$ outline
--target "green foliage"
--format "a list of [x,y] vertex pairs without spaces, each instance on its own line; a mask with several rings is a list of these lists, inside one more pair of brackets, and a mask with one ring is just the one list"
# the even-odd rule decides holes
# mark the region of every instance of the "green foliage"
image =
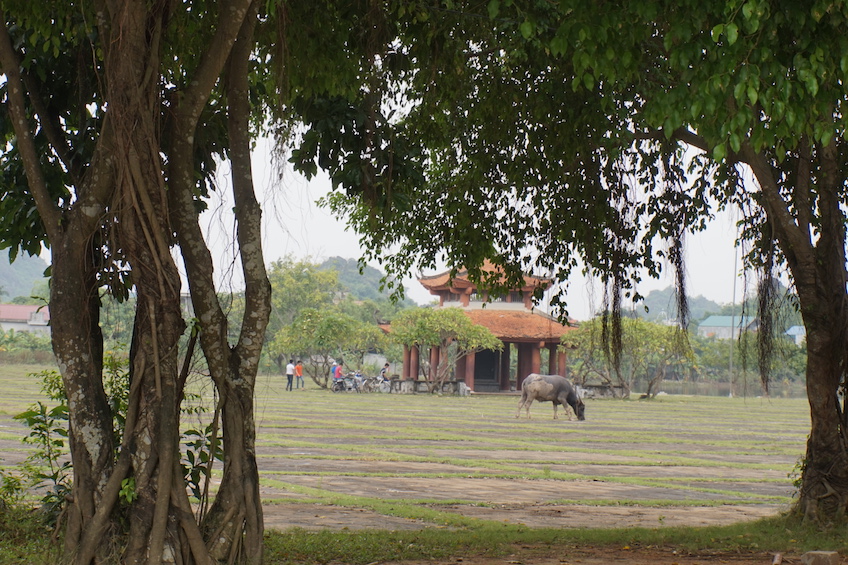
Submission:
[[[694,335],[689,337],[697,361],[693,367],[692,379],[703,379],[709,381],[728,381],[731,377],[729,370],[731,353],[736,371],[752,375],[756,372],[757,350],[756,340],[752,336],[743,334],[739,339],[733,340],[710,338]],[[776,362],[773,371],[773,381],[777,383],[792,382],[804,382],[807,352],[806,345],[797,346],[790,340],[783,337],[777,340],[775,351]]]
[[[396,343],[410,347],[417,347],[422,361],[421,368],[425,375],[429,375],[431,392],[435,390],[450,377],[451,372],[457,361],[471,353],[483,350],[501,350],[504,344],[486,327],[476,324],[459,308],[417,308],[403,311],[392,323],[390,338]],[[435,369],[435,375],[431,375],[429,364],[430,352],[434,348],[438,348],[441,352],[438,365]]]
[[[41,393],[56,404],[52,408],[40,401],[15,417],[26,425],[30,431],[23,441],[36,447],[28,457],[24,472],[29,487],[36,486],[46,487],[47,491],[42,500],[45,517],[52,523],[59,517],[71,492],[72,474],[72,463],[68,459],[66,444],[68,436],[68,401],[61,376],[56,370],[44,370],[28,376],[41,380]],[[115,437],[114,446],[119,446],[124,427],[129,391],[127,358],[108,351],[104,358],[104,385],[112,412]]]
[[181,463],[188,488],[195,500],[205,502],[212,471],[213,460],[223,461],[224,453],[215,422],[211,423],[202,429],[189,429],[182,433],[183,457]]
[[39,401],[27,410],[13,417],[21,422],[31,430],[22,441],[36,447],[27,457],[23,472],[28,487],[44,487],[46,491],[41,500],[45,519],[51,524],[55,523],[67,503],[67,497],[71,494],[72,474],[72,463],[67,460],[68,453],[66,446],[68,435],[68,412],[67,399],[61,377],[56,370],[45,370],[28,376],[41,380],[41,393],[57,404],[51,408]]
[[[750,241],[748,263],[759,268],[774,247],[774,226],[767,223],[755,192],[749,191],[734,168],[744,151],[755,151],[781,181],[787,209],[800,225],[816,205],[802,211],[791,196],[800,150],[813,150],[839,138],[846,125],[843,87],[848,71],[844,7],[795,5],[778,8],[756,1],[731,4],[679,2],[551,3],[528,0],[474,5],[397,7],[388,13],[406,23],[396,38],[385,41],[385,50],[420,68],[406,74],[410,67],[381,66],[383,103],[403,96],[409,107],[397,121],[397,134],[428,147],[427,184],[396,176],[390,194],[378,184],[365,194],[346,177],[362,156],[341,150],[345,133],[322,140],[320,164],[348,191],[330,196],[325,203],[362,233],[366,258],[383,261],[388,273],[397,274],[432,268],[440,258],[450,266],[474,268],[489,259],[504,265],[509,277],[539,266],[562,282],[583,266],[609,283],[611,303],[646,275],[656,275],[669,264],[683,275],[673,243],[681,241],[684,232],[702,230],[715,209],[738,205],[743,213],[744,239]],[[814,187],[824,178],[818,168],[810,173]],[[349,93],[352,104],[360,95]]]
[[348,296],[352,296],[356,300],[374,303],[384,310],[381,314],[382,319],[391,319],[392,312],[404,307],[410,307],[415,304],[406,299],[399,301],[396,306],[389,299],[391,294],[387,291],[396,286],[397,282],[389,279],[379,270],[354,259],[346,259],[339,257],[331,257],[322,263],[320,268],[326,270],[336,270],[340,285],[345,289]]
[[122,480],[121,484],[121,488],[119,492],[119,498],[124,505],[132,504],[137,497],[135,486],[136,486],[134,477],[129,477]]
[[17,504],[3,499],[0,494],[0,563],[7,565],[29,565],[58,563],[60,559],[56,552],[56,545],[50,527],[45,524],[38,513],[33,512],[27,504]]
[[47,492],[42,498],[45,516],[51,523],[55,522],[67,502],[66,497],[71,493],[72,467],[70,461],[59,461],[66,454],[65,445],[68,435],[68,408],[66,404],[61,404],[49,409],[44,403],[39,403],[13,418],[21,421],[30,429],[30,433],[23,439],[24,443],[35,446],[35,450],[27,457],[27,475],[33,486],[46,486]]
[[[54,2],[36,5],[15,1],[3,6],[9,22],[9,32],[14,46],[21,54],[20,68],[41,92],[44,115],[50,116],[52,125],[64,124],[67,128],[65,141],[69,146],[52,147],[45,127],[40,128],[33,138],[34,149],[41,155],[60,155],[66,159],[44,157],[38,164],[51,198],[60,208],[69,207],[73,198],[68,188],[73,186],[91,159],[104,112],[95,110],[102,107],[102,100],[96,88],[102,52],[90,41],[96,36],[93,27],[96,17],[91,6]],[[12,260],[22,252],[34,256],[40,254],[44,245],[49,247],[44,226],[26,178],[17,139],[8,112],[8,103],[4,103],[4,119],[0,120],[0,133],[9,145],[0,155],[0,167],[4,196],[0,202],[0,237]],[[4,81],[0,88],[6,101],[9,81]],[[73,146],[73,164],[66,152]],[[26,292],[33,286],[29,283]]]
[[414,307],[414,303],[408,299],[394,300],[388,290],[396,285],[396,281],[389,280],[382,272],[368,265],[363,265],[356,260],[333,257],[321,264],[322,269],[336,271],[340,285],[344,290],[344,299],[337,302],[337,306],[342,312],[367,323],[385,323],[395,318],[399,312],[407,308]]
[[338,275],[335,271],[322,269],[320,265],[307,259],[297,260],[292,255],[287,255],[283,259],[273,262],[268,269],[268,275],[272,288],[272,311],[267,333],[272,338],[284,327],[290,324],[305,308],[318,309],[329,307],[343,292],[338,280]]
[[103,383],[113,420],[113,442],[116,447],[120,445],[124,435],[130,390],[129,375],[129,357],[119,351],[107,351],[104,357],[103,374]]
[[50,349],[50,336],[34,332],[24,331],[16,331],[11,329],[7,331],[0,331],[0,351],[12,352],[25,351],[41,351]]
[[269,348],[274,355],[283,359],[281,364],[285,366],[285,360],[292,358],[301,359],[304,363],[304,373],[321,387],[326,387],[329,380],[329,370],[333,360],[342,360],[349,366],[361,367],[363,356],[370,351],[382,349],[385,341],[382,331],[376,325],[362,322],[334,308],[326,308],[319,310],[308,308],[303,310],[291,324],[278,333]]
[[623,392],[626,397],[638,380],[646,383],[648,395],[655,394],[659,383],[665,378],[685,376],[691,368],[695,358],[686,336],[676,327],[649,322],[638,318],[622,318],[620,371],[616,372],[613,366],[611,345],[604,335],[610,323],[601,316],[588,322],[582,323],[578,329],[563,335],[562,343],[569,351],[569,371],[579,383],[596,382],[623,387]]
[[26,487],[22,479],[19,475],[11,473],[5,470],[0,470],[0,507],[19,504],[25,493]]
[[[45,370],[30,376],[41,380],[41,393],[57,404],[51,408],[40,401],[14,418],[26,424],[30,431],[23,441],[36,447],[27,458],[27,462],[23,469],[23,478],[5,473],[0,474],[0,499],[14,500],[26,490],[34,486],[47,487],[47,493],[42,497],[43,509],[48,520],[54,521],[61,512],[71,491],[72,463],[67,460],[68,416],[67,400],[61,375],[56,370]],[[211,477],[211,459],[223,461],[223,453],[220,439],[216,439],[213,423],[201,430],[191,429],[184,432],[181,439],[185,449],[182,463],[188,486],[193,494],[200,501],[205,482]],[[123,437],[129,398],[129,359],[119,351],[107,351],[104,356],[103,381],[113,420],[114,444],[117,450]],[[136,497],[134,477],[123,479],[120,494],[121,504],[130,505]],[[202,406],[183,406],[183,412],[189,414],[203,412]],[[200,397],[189,391],[185,398],[196,400]]]
[[53,355],[50,336],[36,332],[24,331],[17,331],[11,329],[7,331],[0,330],[0,356],[8,363],[45,363],[53,361]]
[[416,308],[404,312],[392,322],[392,339],[402,345],[422,347],[439,346],[452,343],[464,350],[491,349],[500,349],[503,345],[485,327],[475,324],[458,308]]
[[[650,394],[658,392],[662,380],[685,382],[728,383],[733,393],[742,393],[750,385],[752,391],[763,392],[757,376],[757,344],[755,335],[746,333],[733,340],[699,336],[691,332],[684,336],[676,327],[656,323],[637,318],[622,318],[621,374],[616,376],[611,360],[610,344],[604,341],[603,318],[596,318],[582,324],[577,331],[569,332],[563,339],[563,345],[568,348],[568,370],[578,382],[623,385],[628,389],[638,388]],[[806,345],[797,346],[789,339],[781,337],[776,340],[774,352],[775,358],[772,380],[777,385],[797,384],[805,382]]]
[[130,295],[120,300],[107,294],[101,297],[100,327],[107,348],[118,349],[125,349],[127,344],[131,343],[137,301],[135,295]]

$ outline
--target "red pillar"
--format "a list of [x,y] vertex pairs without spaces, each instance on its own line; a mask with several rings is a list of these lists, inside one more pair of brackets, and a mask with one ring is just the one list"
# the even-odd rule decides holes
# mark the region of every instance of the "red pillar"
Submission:
[[531,350],[531,373],[541,373],[541,348],[539,343],[530,344]]
[[409,378],[409,372],[411,368],[411,352],[409,346],[405,345],[403,347],[403,361],[402,365],[401,378],[405,379]]
[[437,377],[437,372],[440,361],[440,348],[436,346],[432,346],[430,350],[429,361],[430,365],[428,377],[430,381],[435,381]]
[[557,374],[568,377],[567,370],[567,353],[565,349],[557,350],[557,360],[558,370]]
[[466,359],[467,358],[463,357],[456,360],[454,369],[455,373],[455,377],[457,381],[464,381],[467,385],[466,372]]
[[474,388],[474,379],[475,367],[476,353],[469,353],[465,358],[465,383],[473,392]]
[[410,353],[410,368],[409,372],[407,376],[408,379],[416,380],[418,379],[419,365],[419,350],[417,346],[412,346]]
[[558,372],[556,352],[556,345],[547,345],[546,348],[549,353],[548,374],[560,374]]

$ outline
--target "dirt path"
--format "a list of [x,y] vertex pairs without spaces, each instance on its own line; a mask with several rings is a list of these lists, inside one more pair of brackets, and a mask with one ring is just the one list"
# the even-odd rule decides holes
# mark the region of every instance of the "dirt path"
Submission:
[[[442,506],[438,509],[476,518],[499,522],[525,525],[532,528],[612,528],[678,526],[702,526],[725,525],[771,516],[779,511],[779,507],[763,505],[703,507],[603,507],[580,505],[513,504],[494,507],[484,507],[461,505]],[[342,530],[377,529],[404,530],[422,529],[434,525],[423,521],[399,518],[376,513],[367,509],[352,508],[315,504],[299,504],[281,503],[264,506],[266,528],[282,530],[295,527],[311,530],[325,529]]]

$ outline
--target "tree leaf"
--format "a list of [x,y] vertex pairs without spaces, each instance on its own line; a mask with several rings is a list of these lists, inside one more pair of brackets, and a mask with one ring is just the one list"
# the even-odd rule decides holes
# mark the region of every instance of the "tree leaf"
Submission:
[[725,28],[725,34],[727,38],[729,45],[735,44],[738,38],[738,26],[734,23],[728,23]]

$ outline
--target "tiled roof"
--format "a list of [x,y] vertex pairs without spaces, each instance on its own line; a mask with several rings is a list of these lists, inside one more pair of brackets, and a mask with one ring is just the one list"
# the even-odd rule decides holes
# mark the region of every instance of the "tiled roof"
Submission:
[[50,320],[49,308],[45,306],[33,305],[5,304],[0,304],[0,320],[11,322],[28,322],[31,315],[37,312],[41,313],[45,322]]
[[[451,286],[458,288],[464,288],[476,286],[468,280],[468,273],[467,269],[458,269],[455,277],[451,280],[449,271],[433,275],[420,277],[418,280],[423,286],[429,290],[441,288],[447,288]],[[547,288],[550,284],[552,280],[545,278],[537,277],[530,275],[524,275],[524,289],[540,286]],[[482,267],[482,271],[491,273],[500,271],[500,269],[487,261]]]
[[577,328],[565,326],[549,316],[540,312],[533,312],[525,310],[502,310],[485,308],[464,311],[472,321],[488,328],[498,338],[505,341],[544,341],[559,340],[562,335]]

